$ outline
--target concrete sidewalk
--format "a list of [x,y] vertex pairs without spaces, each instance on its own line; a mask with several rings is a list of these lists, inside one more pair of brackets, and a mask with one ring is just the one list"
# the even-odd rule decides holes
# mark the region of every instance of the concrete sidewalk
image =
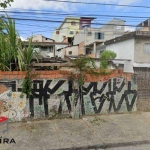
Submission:
[[[3,144],[2,139],[0,146],[0,150],[48,150],[59,149],[63,150],[72,149],[84,150],[89,149],[93,150],[97,148],[100,149],[107,149],[122,146],[133,145],[150,144],[150,112],[141,112],[143,113],[125,114],[116,114],[91,116],[87,116],[82,119],[75,120],[73,119],[61,119],[49,120],[33,121],[14,123],[9,123],[9,132],[4,134],[1,131],[1,139],[8,138],[11,140],[13,138],[17,144],[10,143],[12,144]],[[0,126],[0,131],[4,130],[4,126]]]

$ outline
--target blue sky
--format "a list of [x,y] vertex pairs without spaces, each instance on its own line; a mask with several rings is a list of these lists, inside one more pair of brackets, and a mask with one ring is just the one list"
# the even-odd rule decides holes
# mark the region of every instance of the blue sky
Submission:
[[[121,19],[126,21],[126,25],[131,25],[127,27],[126,26],[126,30],[131,30],[135,29],[131,26],[134,26],[147,19],[150,18],[150,8],[145,8],[123,7],[96,5],[74,4],[68,3],[52,2],[41,0],[14,0],[14,1],[10,7],[6,9],[8,15],[12,17],[13,18],[18,18],[16,21],[16,27],[21,37],[25,39],[29,36],[38,34],[42,34],[44,36],[51,38],[52,31],[59,26],[61,21],[67,16],[78,16],[76,17],[83,16],[96,17],[96,19],[92,22],[96,24],[91,26],[99,28],[101,25],[99,24],[104,24],[111,20],[111,19],[116,18]],[[148,6],[150,7],[150,1],[148,0],[91,0],[73,0],[71,1],[80,2],[86,2],[99,3],[110,3],[122,5],[129,5]],[[29,20],[17,20],[19,19],[31,19]],[[33,19],[39,20],[37,21],[33,21]],[[5,14],[3,13],[1,12],[1,14]]]

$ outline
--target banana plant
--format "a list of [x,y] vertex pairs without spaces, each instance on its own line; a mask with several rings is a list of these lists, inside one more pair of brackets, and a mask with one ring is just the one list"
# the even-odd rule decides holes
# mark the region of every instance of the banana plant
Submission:
[[30,71],[32,69],[31,64],[33,58],[37,59],[38,62],[38,58],[35,56],[37,56],[37,52],[34,52],[34,47],[32,45],[32,38],[30,38],[28,47],[22,48],[24,49],[20,49],[17,51],[17,55],[19,68],[21,71]]

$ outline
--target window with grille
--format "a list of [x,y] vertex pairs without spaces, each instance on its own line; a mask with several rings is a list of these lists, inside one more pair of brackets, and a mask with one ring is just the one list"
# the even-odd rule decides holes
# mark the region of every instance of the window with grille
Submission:
[[56,34],[59,34],[59,31],[56,31]]
[[69,55],[72,55],[72,51],[69,51]]
[[76,25],[76,23],[77,22],[73,21],[72,20],[71,25]]
[[144,46],[144,53],[146,54],[150,54],[150,43],[145,43]]
[[95,32],[95,39],[104,39],[104,33],[99,32]]
[[70,34],[74,34],[74,32],[72,31],[70,31]]

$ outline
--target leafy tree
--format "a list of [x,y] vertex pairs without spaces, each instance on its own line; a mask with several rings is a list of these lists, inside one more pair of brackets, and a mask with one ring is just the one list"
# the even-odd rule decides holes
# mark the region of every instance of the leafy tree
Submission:
[[3,8],[5,8],[9,5],[10,7],[10,3],[14,1],[15,0],[3,0],[0,2],[0,6]]
[[108,59],[113,59],[118,55],[114,52],[109,50],[107,50],[103,52],[102,53],[100,56],[100,68],[105,70],[106,69],[108,68]]

